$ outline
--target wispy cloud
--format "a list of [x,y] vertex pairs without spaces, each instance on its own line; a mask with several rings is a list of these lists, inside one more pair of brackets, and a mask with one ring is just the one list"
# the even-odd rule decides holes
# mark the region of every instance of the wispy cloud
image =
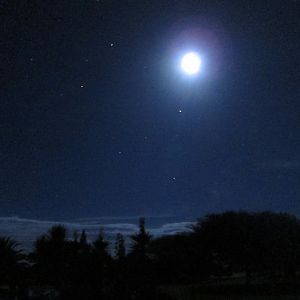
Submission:
[[150,230],[150,232],[157,236],[169,234],[174,234],[179,233],[184,231],[188,231],[192,230],[190,228],[193,223],[194,222],[180,222],[176,223],[171,223],[162,225],[160,228]]

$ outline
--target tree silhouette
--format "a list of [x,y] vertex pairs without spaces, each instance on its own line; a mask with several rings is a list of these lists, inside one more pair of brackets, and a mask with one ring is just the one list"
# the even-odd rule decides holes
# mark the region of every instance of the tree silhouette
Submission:
[[120,261],[120,260],[124,260],[126,253],[125,243],[123,235],[120,233],[118,233],[116,237],[115,246],[114,250],[115,258]]
[[87,237],[85,231],[86,230],[82,230],[82,232],[80,236],[79,243],[84,246],[85,245],[87,245]]
[[170,235],[160,237],[152,241],[150,247],[150,251],[153,257],[153,262],[155,269],[155,273],[156,281],[161,284],[172,284],[181,283],[179,284],[194,282],[202,279],[206,277],[207,271],[206,261],[205,261],[201,251],[201,244],[189,234],[185,233],[180,234]]
[[31,256],[34,263],[34,266],[37,277],[37,282],[45,284],[50,284],[54,286],[62,292],[66,285],[68,280],[68,272],[69,260],[71,256],[68,253],[69,248],[66,239],[66,230],[62,225],[56,225],[49,229],[48,234],[44,235],[37,239],[34,245],[34,250],[32,256]]
[[107,249],[108,250],[109,243],[105,240],[104,235],[102,230],[101,229],[96,239],[92,244],[92,251],[95,256],[101,258],[101,259],[107,257],[108,255],[109,257]]
[[194,229],[195,236],[198,237],[199,241],[210,256],[212,267],[212,274],[217,275],[223,275],[235,272],[245,272],[247,275],[247,283],[250,283],[252,274],[257,273],[266,276],[278,273],[283,274],[293,274],[299,267],[300,241],[300,222],[293,216],[286,214],[279,214],[268,212],[255,213],[239,212],[228,212],[221,214],[212,214],[207,216],[203,219],[199,220]]
[[[247,286],[242,289],[249,291],[259,279],[272,285],[287,282],[297,282],[297,274],[300,270],[300,220],[291,215],[268,212],[253,213],[243,212],[227,212],[220,214],[210,214],[199,220],[190,232],[154,238],[146,231],[144,218],[139,219],[139,231],[131,237],[131,250],[126,254],[124,237],[118,233],[113,250],[109,245],[101,230],[95,241],[89,243],[85,230],[68,241],[66,228],[59,225],[50,228],[48,233],[36,239],[33,251],[29,256],[24,256],[17,243],[8,238],[0,238],[0,285],[10,286],[11,298],[17,295],[15,287],[19,286],[24,291],[27,284],[53,286],[60,292],[60,300],[97,299],[107,300],[132,299],[141,300],[165,299],[156,288],[161,285],[201,283],[208,292],[210,287],[204,285],[207,278],[213,283],[213,276],[229,276],[239,272],[245,274]],[[24,261],[29,258],[31,263],[25,268]],[[109,254],[114,251],[114,258]],[[219,278],[218,285],[223,283]]]
[[73,233],[73,242],[78,242],[79,235],[77,230],[76,229]]
[[52,227],[51,227],[49,231],[49,237],[50,241],[57,245],[63,245],[65,242],[66,238],[66,234],[67,232],[65,227],[61,225],[56,225]]
[[130,280],[129,284],[134,294],[134,297],[138,299],[151,299],[153,296],[153,288],[154,272],[151,261],[150,256],[150,244],[152,237],[149,232],[146,231],[145,224],[145,218],[139,218],[139,229],[138,233],[130,236],[131,242],[131,250],[128,255],[128,260],[129,266],[128,270],[130,275]]
[[0,284],[8,285],[10,288],[10,293],[13,294],[16,286],[20,281],[22,272],[25,266],[25,260],[24,262],[25,256],[22,249],[18,249],[19,244],[10,238],[6,237],[0,237]]
[[108,248],[109,244],[105,239],[101,229],[96,239],[92,244],[91,251],[91,258],[90,273],[91,271],[90,283],[94,292],[94,297],[105,297],[105,296],[111,288],[111,284],[109,280],[112,260],[111,256],[108,252]]
[[147,259],[148,250],[150,243],[152,237],[151,237],[150,233],[146,231],[145,226],[145,218],[140,218],[139,223],[139,233],[135,234],[130,237],[132,241],[131,250],[131,254],[132,254],[138,258],[139,260],[144,261]]
[[110,293],[113,299],[121,299],[126,300],[131,298],[131,291],[129,282],[128,277],[130,276],[128,268],[128,263],[126,255],[126,251],[124,238],[122,234],[118,233],[116,236],[114,248],[114,253],[113,272],[110,280],[113,284],[112,289]]

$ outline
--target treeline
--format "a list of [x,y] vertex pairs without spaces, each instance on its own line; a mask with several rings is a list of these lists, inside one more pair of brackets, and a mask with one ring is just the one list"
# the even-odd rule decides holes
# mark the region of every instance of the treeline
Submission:
[[[71,240],[66,239],[66,229],[62,226],[53,226],[48,233],[38,238],[31,253],[26,254],[18,248],[18,244],[9,238],[0,237],[0,285],[10,287],[11,295],[19,294],[20,299],[28,286],[50,286],[59,291],[60,299],[119,299],[171,299],[158,293],[158,286],[207,282],[213,278],[221,278],[241,274],[246,285],[254,284],[258,279],[275,283],[296,277],[300,267],[300,221],[293,215],[268,212],[253,213],[241,212],[228,212],[220,214],[211,214],[197,221],[190,232],[157,238],[153,238],[145,228],[145,219],[141,218],[138,232],[130,237],[130,247],[125,250],[125,242],[121,233],[116,236],[113,253],[108,251],[109,245],[101,231],[94,242],[89,243],[85,231]],[[26,300],[26,292],[22,296]]]

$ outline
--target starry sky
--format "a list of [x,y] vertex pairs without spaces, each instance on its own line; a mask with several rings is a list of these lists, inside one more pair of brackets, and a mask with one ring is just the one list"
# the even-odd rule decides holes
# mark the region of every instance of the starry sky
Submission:
[[[300,24],[299,19],[300,5],[298,1],[281,1],[151,0],[140,0],[16,1],[2,0],[0,4],[1,27],[0,32],[0,215],[44,219],[92,218],[102,216],[200,216],[207,213],[232,209],[286,211],[300,215]],[[192,78],[179,71],[178,61],[185,51],[198,50],[203,61],[201,72]]]

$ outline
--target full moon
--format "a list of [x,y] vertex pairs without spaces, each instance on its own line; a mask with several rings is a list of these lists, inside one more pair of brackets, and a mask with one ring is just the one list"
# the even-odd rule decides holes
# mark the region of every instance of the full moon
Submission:
[[185,54],[182,59],[181,62],[181,67],[183,71],[189,75],[193,75],[197,74],[200,70],[201,64],[202,63],[200,58],[198,54],[195,52],[190,52],[186,54]]

